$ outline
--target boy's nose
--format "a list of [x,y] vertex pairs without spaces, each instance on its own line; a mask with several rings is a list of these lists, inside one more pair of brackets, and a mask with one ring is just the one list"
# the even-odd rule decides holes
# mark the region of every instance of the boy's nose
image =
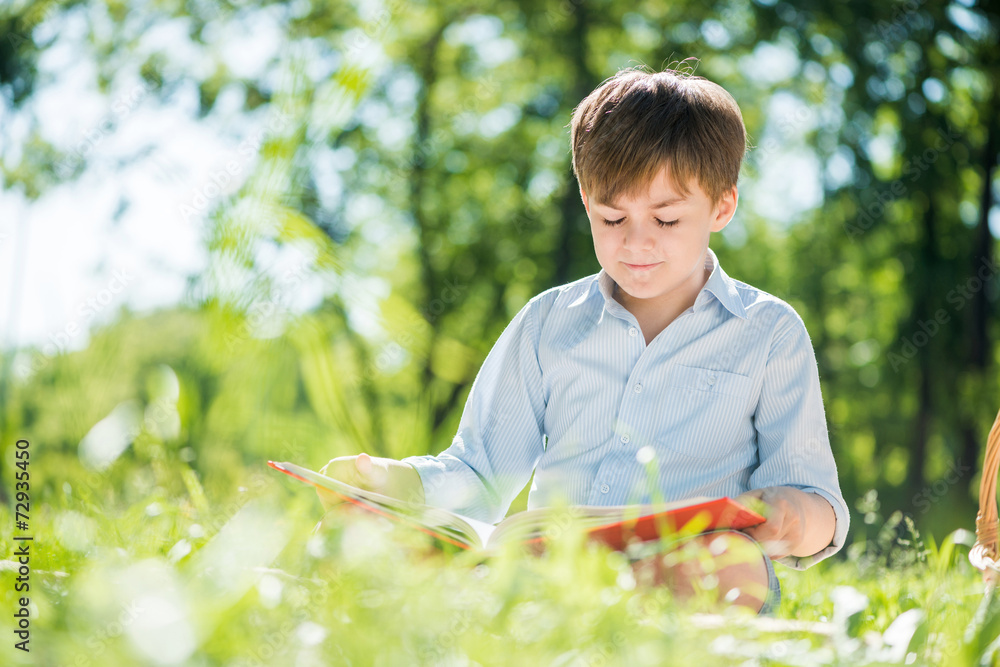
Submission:
[[625,231],[623,244],[625,248],[644,250],[653,248],[654,243],[654,237],[651,231],[642,225],[630,225]]

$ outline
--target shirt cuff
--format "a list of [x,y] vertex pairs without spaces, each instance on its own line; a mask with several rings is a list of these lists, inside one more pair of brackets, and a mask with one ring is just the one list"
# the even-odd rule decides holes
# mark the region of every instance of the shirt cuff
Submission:
[[798,570],[804,570],[838,552],[844,546],[849,526],[849,513],[843,500],[834,496],[827,491],[817,488],[801,488],[802,491],[819,495],[828,501],[834,510],[836,524],[832,542],[826,547],[813,555],[803,557],[787,556],[774,560],[790,568]]
[[502,517],[494,517],[495,503],[484,502],[485,488],[479,476],[462,461],[450,455],[443,454],[438,456],[427,455],[407,457],[399,460],[415,468],[420,478],[424,492],[424,504],[454,512],[477,520],[495,523]]

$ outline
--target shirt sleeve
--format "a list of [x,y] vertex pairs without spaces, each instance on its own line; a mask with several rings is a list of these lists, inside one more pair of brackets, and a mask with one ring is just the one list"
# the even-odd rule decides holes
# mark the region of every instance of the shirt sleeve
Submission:
[[838,552],[844,546],[849,526],[849,510],[840,488],[836,465],[830,444],[815,355],[807,330],[799,315],[786,304],[788,312],[779,317],[764,371],[762,388],[754,423],[757,433],[759,464],[749,479],[750,490],[771,486],[788,486],[820,495],[830,503],[836,516],[836,525],[831,543],[817,553],[807,557],[787,556],[776,561],[792,568],[802,570]]
[[514,499],[526,485],[543,451],[543,431],[545,404],[538,355],[539,326],[537,307],[540,303],[534,298],[509,323],[488,355],[475,379],[466,402],[456,436],[448,448],[436,456],[412,456],[401,459],[417,470],[424,488],[425,503],[490,523],[497,523],[502,519]]

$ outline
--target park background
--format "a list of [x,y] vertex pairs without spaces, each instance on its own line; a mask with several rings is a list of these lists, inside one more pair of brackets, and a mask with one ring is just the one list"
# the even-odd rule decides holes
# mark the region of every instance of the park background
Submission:
[[[975,2],[613,2],[597,0],[527,2],[160,1],[7,1],[0,9],[0,494],[12,511],[16,439],[31,442],[31,499],[41,577],[36,626],[53,665],[90,643],[90,654],[156,664],[293,664],[286,652],[312,650],[294,664],[339,664],[328,647],[341,633],[333,616],[305,621],[282,606],[327,574],[344,544],[307,535],[320,512],[313,496],[263,467],[268,458],[319,467],[332,457],[364,452],[394,458],[441,451],[450,443],[475,373],[502,329],[532,295],[599,270],[570,162],[568,125],[573,107],[597,84],[623,67],[680,65],[723,85],[739,101],[753,145],[740,178],[740,209],[712,244],[728,274],[787,300],[803,317],[816,350],[833,450],[853,519],[849,547],[804,575],[784,570],[786,617],[835,619],[833,599],[843,599],[840,620],[859,619],[843,641],[885,630],[901,613],[949,601],[914,570],[876,604],[878,586],[901,567],[936,567],[954,595],[952,615],[923,620],[922,660],[963,634],[932,631],[970,622],[980,588],[963,556],[975,518],[983,445],[1000,403],[995,235],[1000,234],[1000,88],[997,7]],[[229,563],[233,580],[212,594],[184,588],[229,549],[245,555]],[[442,651],[441,630],[427,630],[427,661],[475,654],[464,627]],[[850,571],[877,611],[850,613],[851,595],[831,592]],[[358,639],[342,650],[415,656],[413,644]],[[835,659],[882,660],[869,643],[834,645]],[[266,659],[247,646],[269,621],[280,638]],[[141,593],[161,606],[133,618],[127,603]],[[545,641],[588,656],[585,645],[552,632]],[[338,595],[364,575],[337,569]],[[383,606],[364,603],[373,625],[388,622]],[[815,664],[829,637],[807,634]],[[524,509],[527,487],[510,510]],[[549,613],[569,619],[571,605]]]

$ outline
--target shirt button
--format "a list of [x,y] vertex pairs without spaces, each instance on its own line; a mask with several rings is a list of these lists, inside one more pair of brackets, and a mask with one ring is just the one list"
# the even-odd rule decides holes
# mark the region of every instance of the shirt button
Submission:
[[638,332],[636,328],[634,327],[630,327],[628,331],[629,335],[633,337],[637,336]]
[[642,385],[640,384],[635,384],[634,386],[634,390],[636,393],[640,393],[642,390]]
[[603,484],[600,488],[601,492],[605,494],[609,492],[610,488],[607,484]]
[[623,434],[620,439],[620,440],[623,444],[627,444],[630,440],[630,438],[628,434]]
[[713,385],[716,381],[716,375],[712,374],[713,375],[709,375],[707,382],[709,385]]

